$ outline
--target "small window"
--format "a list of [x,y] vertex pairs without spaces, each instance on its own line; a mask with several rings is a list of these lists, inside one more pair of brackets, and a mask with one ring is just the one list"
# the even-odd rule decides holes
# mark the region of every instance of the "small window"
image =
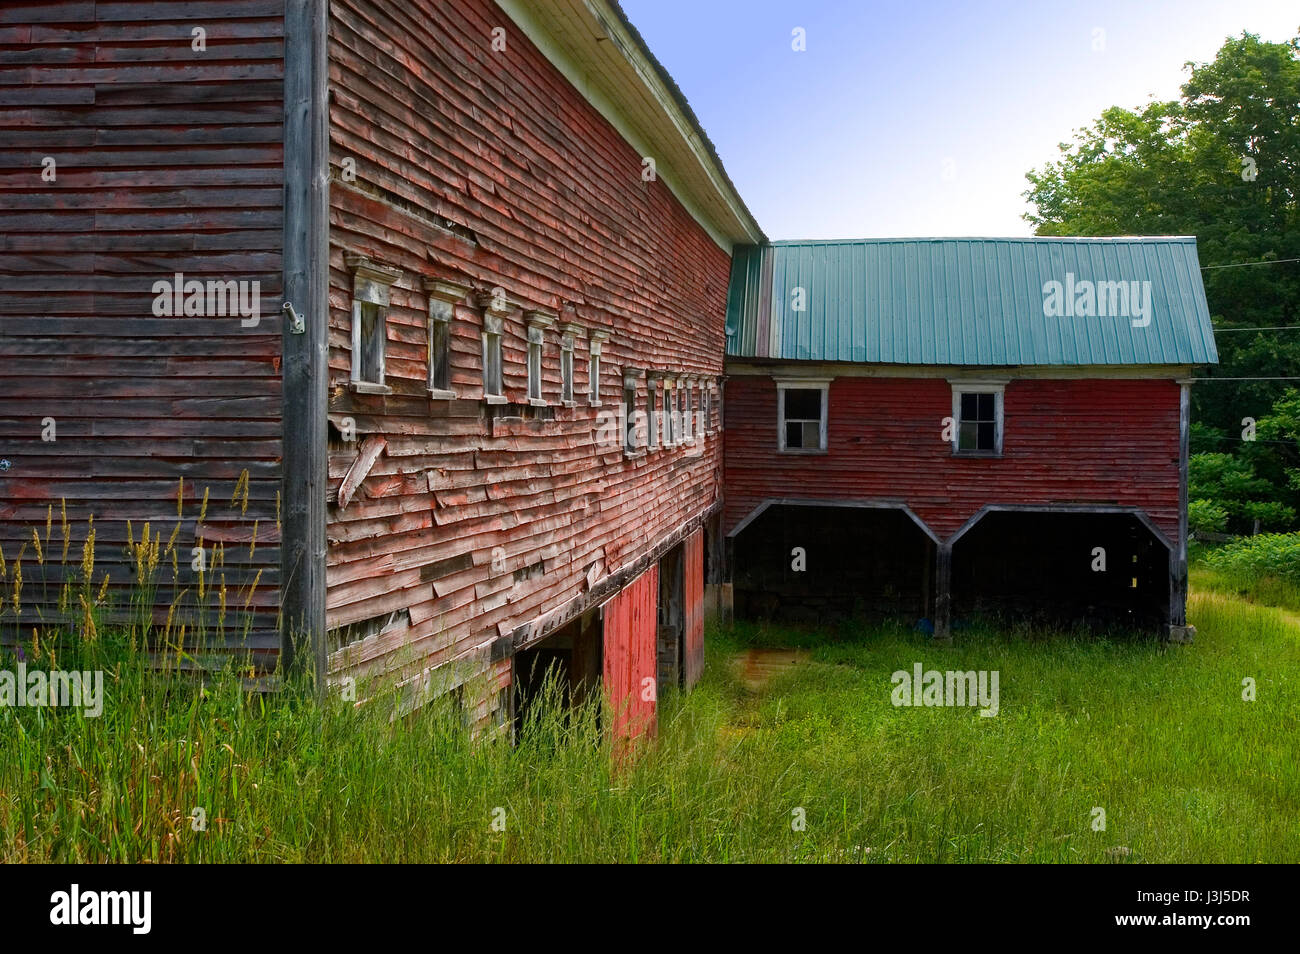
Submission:
[[358,327],[353,336],[359,345],[354,364],[356,370],[355,381],[383,386],[385,381],[386,308],[370,303],[355,303],[354,308],[354,322]]
[[561,399],[565,405],[572,405],[574,398],[574,343],[572,335],[565,335],[562,342],[561,359]]
[[660,446],[659,431],[661,416],[658,412],[658,384],[653,378],[648,381],[647,390],[647,446],[649,450],[655,450]]
[[1001,453],[1002,441],[1002,387],[994,385],[954,387],[954,453],[996,455]]
[[693,442],[696,436],[695,403],[694,386],[689,382],[683,390],[684,439],[688,442]]
[[625,420],[625,434],[624,447],[627,454],[635,453],[637,449],[637,409],[636,402],[637,396],[636,379],[630,375],[624,375],[623,405]]
[[786,452],[814,452],[826,450],[826,420],[828,384],[778,384],[779,423],[780,450]]
[[351,338],[351,361],[350,380],[354,389],[366,393],[391,393],[385,382],[385,348],[387,336],[386,321],[391,287],[401,275],[400,271],[377,264],[364,257],[348,254],[344,260],[354,275]]
[[451,389],[450,356],[451,340],[451,325],[456,304],[464,299],[469,290],[468,286],[441,279],[425,278],[425,287],[428,297],[429,329],[428,352],[428,375],[427,386],[433,398],[455,398],[455,393]]
[[539,335],[537,340],[530,339],[528,345],[528,393],[530,400],[540,401],[542,397],[542,342]]
[[662,414],[663,420],[662,424],[665,446],[673,446],[676,442],[676,436],[673,388],[666,382],[663,389],[662,406]]
[[482,336],[483,348],[483,385],[485,397],[492,398],[503,398],[502,349],[502,324],[500,320],[485,315],[484,331]]
[[711,434],[713,430],[711,396],[711,391],[710,387],[707,383],[702,387],[701,398],[701,417],[703,434]]
[[543,350],[546,330],[555,326],[555,319],[543,312],[533,311],[527,313],[527,351],[528,395],[530,402],[535,405],[545,404],[543,389]]
[[608,339],[608,331],[594,330],[590,332],[589,345],[588,382],[588,401],[590,405],[597,406],[601,404],[600,382],[603,342]]

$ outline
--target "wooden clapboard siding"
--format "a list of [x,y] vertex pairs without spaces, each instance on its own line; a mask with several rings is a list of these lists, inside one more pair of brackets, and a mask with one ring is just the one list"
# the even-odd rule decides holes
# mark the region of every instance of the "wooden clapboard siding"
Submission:
[[[229,589],[226,647],[242,643],[235,620],[246,598],[251,609],[249,643],[268,663],[277,649],[281,411],[279,298],[281,278],[283,0],[216,0],[207,3],[53,0],[0,7],[0,355],[6,384],[0,399],[0,456],[12,463],[0,476],[0,546],[10,561],[52,505],[54,552],[61,552],[60,509],[73,524],[68,562],[79,563],[90,516],[94,515],[97,583],[107,571],[114,599],[123,604],[133,570],[121,552],[130,533],[138,542],[145,522],[167,542],[178,521],[179,587],[194,587],[190,547],[224,541],[224,566],[208,579]],[[262,321],[246,329],[238,318],[154,316],[152,285],[179,272],[188,279],[260,281]],[[163,619],[173,594],[171,558],[163,555],[155,618]],[[41,441],[43,418],[56,420],[57,441]],[[248,477],[247,503],[230,499],[243,473]],[[206,30],[206,53],[191,49],[194,27]],[[42,181],[42,160],[56,160],[57,181]],[[205,489],[210,496],[203,526],[198,524]],[[23,574],[37,573],[29,546]],[[177,512],[178,482],[184,478],[180,516]]]
[[611,720],[611,731],[616,739],[633,739],[656,730],[656,706],[657,692],[653,691],[657,667],[656,648],[658,581],[658,567],[652,566],[602,607],[603,629],[603,682],[606,702]]
[[684,543],[684,682],[687,689],[691,688],[699,679],[704,665],[704,573],[703,569],[704,541],[704,531],[700,529],[691,534]]
[[955,457],[943,436],[943,419],[952,414],[951,386],[945,379],[838,377],[829,384],[828,454],[804,456],[777,452],[777,386],[770,377],[739,376],[728,379],[726,397],[726,528],[728,532],[766,499],[788,497],[896,501],[907,504],[941,539],[951,536],[986,504],[1106,504],[1140,508],[1172,540],[1179,540],[1179,385],[1171,380],[1113,379],[1013,379],[1005,386],[1003,455],[999,458]]
[[[617,411],[624,367],[715,376],[721,374],[728,258],[662,183],[641,181],[642,158],[489,0],[399,4],[337,0],[330,7],[329,62],[331,91],[330,420],[329,480],[334,495],[367,436],[384,436],[388,445],[344,509],[331,504],[328,529],[328,621],[335,628],[403,609],[410,613],[396,627],[343,648],[329,659],[333,672],[410,671],[456,659],[478,658],[494,639],[536,639],[597,595],[588,587],[649,557],[663,541],[719,504],[720,435],[627,460],[619,447],[598,444],[598,413]],[[469,295],[453,312],[450,372],[459,400],[431,400],[427,393],[426,276],[449,278],[484,289],[502,286],[515,308],[504,323],[503,370],[509,417],[493,417],[482,398],[481,311]],[[360,253],[402,272],[391,293],[386,352],[387,397],[349,391],[351,278],[344,254]],[[575,351],[575,408],[560,407],[560,336],[557,328],[546,331],[543,385],[551,419],[528,419],[524,309],[545,309],[564,321],[609,331],[602,359],[602,407],[587,405],[588,339],[579,337]],[[352,419],[357,441],[348,445],[332,430]],[[490,49],[495,26],[506,30],[507,52]],[[343,181],[344,162],[355,163],[356,182]]]

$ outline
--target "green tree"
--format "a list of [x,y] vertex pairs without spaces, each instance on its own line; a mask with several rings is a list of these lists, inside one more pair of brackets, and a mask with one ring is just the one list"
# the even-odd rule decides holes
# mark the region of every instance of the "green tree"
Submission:
[[[1286,43],[1266,43],[1251,33],[1228,39],[1211,63],[1187,64],[1189,75],[1176,101],[1150,103],[1133,110],[1113,106],[1061,148],[1060,158],[1026,174],[1031,187],[1024,194],[1034,208],[1025,217],[1040,235],[1195,234],[1221,362],[1201,376],[1223,378],[1267,378],[1300,376],[1300,263],[1283,261],[1300,256],[1300,36]],[[1277,418],[1288,381],[1221,381],[1193,387],[1194,450],[1239,456],[1252,476],[1273,486],[1271,495],[1257,494],[1256,504],[1271,520],[1300,506],[1300,484],[1287,478],[1297,465],[1294,443],[1242,443],[1243,420]],[[1285,330],[1245,331],[1239,329],[1278,327]]]

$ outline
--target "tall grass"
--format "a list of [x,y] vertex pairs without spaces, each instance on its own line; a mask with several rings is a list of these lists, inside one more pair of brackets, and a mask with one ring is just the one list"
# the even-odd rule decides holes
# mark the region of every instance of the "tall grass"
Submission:
[[[592,706],[566,714],[552,697],[532,707],[517,744],[471,740],[450,708],[435,705],[400,719],[382,694],[359,708],[291,687],[272,696],[245,693],[235,666],[200,685],[178,674],[148,672],[125,639],[107,635],[61,655],[59,664],[108,669],[104,716],[96,720],[65,710],[0,709],[0,861],[1146,861],[1294,861],[1300,858],[1300,773],[1295,760],[1296,712],[1300,712],[1300,651],[1296,628],[1277,612],[1211,593],[1191,601],[1198,642],[1189,647],[1044,634],[964,633],[947,649],[899,629],[845,630],[827,644],[781,629],[711,631],[705,679],[693,692],[661,698],[659,736],[631,759],[615,759]],[[967,708],[894,708],[889,674],[917,662],[934,669],[998,669],[1002,711],[993,719]],[[754,642],[785,644],[813,643],[810,658],[755,693],[743,688],[733,657]],[[1241,699],[1244,678],[1256,680],[1256,702]],[[195,808],[205,810],[207,831],[194,831]],[[1093,830],[1095,808],[1105,809],[1105,831]]]

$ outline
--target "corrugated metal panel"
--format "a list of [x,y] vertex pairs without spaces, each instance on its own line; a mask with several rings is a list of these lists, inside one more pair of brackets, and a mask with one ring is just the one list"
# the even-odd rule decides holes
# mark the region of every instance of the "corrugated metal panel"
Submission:
[[703,530],[697,530],[684,541],[684,645],[684,680],[686,688],[691,688],[699,679],[704,665],[704,625],[703,598],[704,578],[703,569],[704,535]]
[[603,607],[604,647],[603,679],[606,699],[609,707],[611,731],[616,739],[634,739],[647,732],[654,734],[656,709],[655,693],[649,700],[644,698],[644,679],[655,679],[657,671],[657,624],[658,568],[654,565],[607,602]]
[[[1194,237],[1052,238],[1014,239],[898,239],[776,243],[734,251],[727,314],[727,356],[868,363],[970,365],[1055,365],[1206,364],[1218,361]],[[1128,316],[1048,317],[1045,312],[1046,283],[1066,283],[1150,282],[1150,322],[1137,327]],[[803,310],[795,310],[798,291],[803,290]]]

